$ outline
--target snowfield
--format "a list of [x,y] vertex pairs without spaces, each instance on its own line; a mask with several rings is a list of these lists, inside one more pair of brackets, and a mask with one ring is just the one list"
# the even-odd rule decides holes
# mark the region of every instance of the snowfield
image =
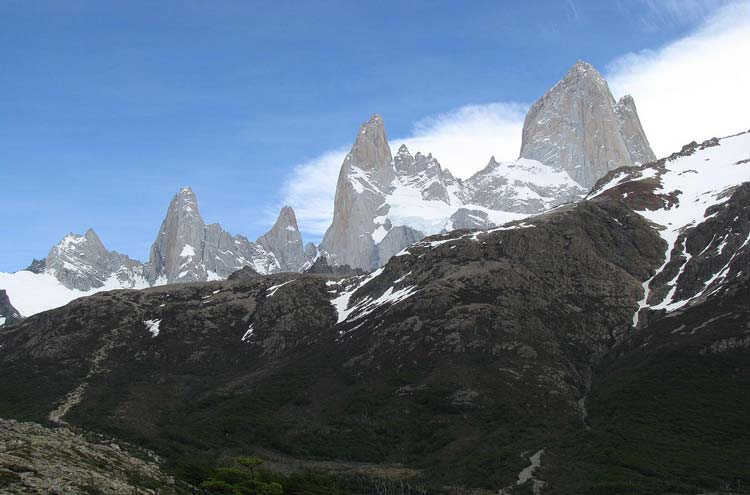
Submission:
[[25,317],[65,305],[75,299],[103,291],[126,288],[133,288],[138,289],[148,287],[146,281],[140,281],[133,287],[124,287],[114,275],[109,278],[102,287],[87,291],[83,291],[67,288],[53,276],[46,273],[38,274],[27,271],[20,271],[15,273],[0,273],[0,288],[5,289],[12,305]]

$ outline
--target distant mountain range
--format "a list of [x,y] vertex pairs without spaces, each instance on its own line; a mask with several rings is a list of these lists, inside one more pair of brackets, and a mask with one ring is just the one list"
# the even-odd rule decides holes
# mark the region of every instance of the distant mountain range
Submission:
[[106,248],[93,229],[82,235],[69,233],[43,260],[35,260],[26,270],[12,274],[0,274],[0,287],[7,291],[11,301],[24,316],[64,304],[77,297],[112,288],[142,288],[157,285],[227,279],[230,274],[246,265],[261,274],[305,271],[322,255],[332,264],[370,271],[386,263],[392,256],[426,236],[457,229],[474,228],[486,229],[582,199],[597,180],[613,169],[649,162],[655,159],[639,121],[633,99],[627,96],[615,102],[605,80],[591,65],[578,61],[567,74],[531,107],[524,124],[520,158],[511,162],[497,162],[493,156],[485,168],[465,181],[455,177],[430,154],[412,153],[403,144],[393,156],[382,119],[376,114],[361,126],[351,150],[342,164],[335,195],[333,220],[320,245],[304,246],[293,209],[284,206],[273,228],[254,242],[242,236],[229,234],[218,224],[206,224],[200,216],[197,199],[189,187],[182,188],[172,200],[151,249],[148,261],[143,263]]

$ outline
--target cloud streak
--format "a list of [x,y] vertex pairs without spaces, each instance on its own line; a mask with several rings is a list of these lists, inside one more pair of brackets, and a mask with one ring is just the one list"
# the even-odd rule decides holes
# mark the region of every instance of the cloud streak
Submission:
[[722,7],[706,20],[700,28],[691,34],[657,50],[626,54],[610,63],[605,70],[605,75],[613,92],[617,96],[628,93],[634,97],[644,129],[657,156],[667,155],[693,140],[699,140],[736,133],[750,127],[750,94],[750,65],[746,62],[750,50],[750,2],[736,2]]

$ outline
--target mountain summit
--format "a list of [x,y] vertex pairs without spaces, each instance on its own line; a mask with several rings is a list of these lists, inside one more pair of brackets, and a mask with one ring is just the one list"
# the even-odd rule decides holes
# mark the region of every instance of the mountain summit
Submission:
[[598,71],[588,63],[579,61],[569,70],[567,74],[531,107],[524,121],[520,157],[539,161],[556,169],[566,171],[577,182],[589,190],[606,172],[622,166],[639,165],[656,160],[640,123],[632,97],[626,95],[618,103],[614,100],[607,83]]

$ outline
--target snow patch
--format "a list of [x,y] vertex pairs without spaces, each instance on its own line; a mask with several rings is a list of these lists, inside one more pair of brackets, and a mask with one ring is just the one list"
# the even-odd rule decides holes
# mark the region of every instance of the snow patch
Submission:
[[160,331],[160,327],[161,319],[154,319],[152,320],[144,320],[143,322],[148,330],[152,335],[152,339],[158,336]]
[[287,281],[280,284],[269,287],[266,291],[266,297],[270,298],[271,297],[282,287],[290,283],[295,281],[297,279],[294,279]]
[[182,248],[180,255],[182,258],[192,257],[196,255],[195,249],[191,246],[191,245],[187,244]]
[[103,291],[126,288],[139,289],[149,287],[148,281],[139,277],[135,279],[133,285],[120,281],[115,273],[108,278],[101,287],[85,291],[67,288],[52,275],[48,273],[39,274],[28,271],[21,271],[13,273],[0,273],[0,288],[5,289],[12,305],[25,317],[65,305],[76,299]]
[[251,323],[251,324],[248,329],[244,334],[241,339],[242,342],[247,342],[253,337],[254,333],[254,323]]

